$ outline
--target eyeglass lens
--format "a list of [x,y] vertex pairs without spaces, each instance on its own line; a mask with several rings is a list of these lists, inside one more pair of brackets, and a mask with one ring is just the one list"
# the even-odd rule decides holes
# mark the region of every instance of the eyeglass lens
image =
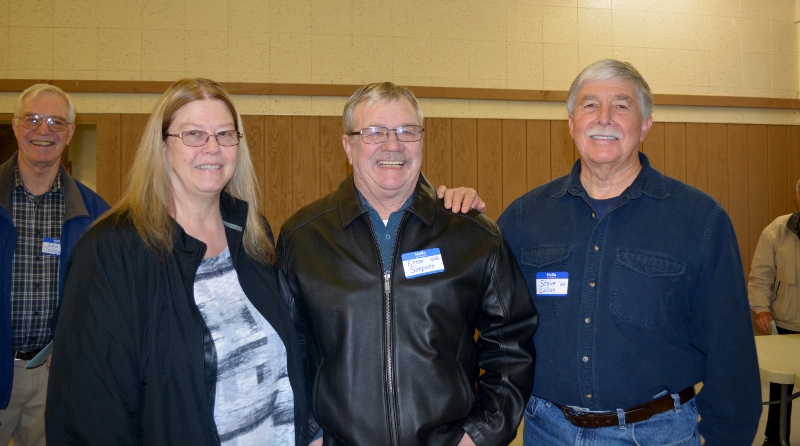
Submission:
[[171,136],[179,136],[185,145],[195,147],[202,146],[206,144],[211,136],[215,137],[219,145],[224,146],[234,146],[238,144],[240,139],[240,134],[234,130],[221,132],[214,135],[201,131],[193,131],[184,131],[179,135],[168,135]]
[[395,129],[389,129],[385,127],[370,127],[362,129],[360,133],[363,142],[368,143],[380,143],[389,140],[389,132],[395,132],[397,139],[403,142],[413,142],[418,141],[422,138],[422,134],[424,130],[421,126],[415,125],[409,125],[407,126],[400,126]]
[[34,129],[38,129],[43,121],[46,121],[48,126],[52,131],[59,132],[66,130],[68,123],[66,120],[58,117],[47,117],[36,114],[32,115],[26,115],[20,118],[23,127],[33,130]]

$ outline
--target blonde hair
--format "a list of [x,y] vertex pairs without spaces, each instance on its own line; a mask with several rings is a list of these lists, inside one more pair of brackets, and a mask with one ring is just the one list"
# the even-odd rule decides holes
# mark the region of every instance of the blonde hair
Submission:
[[[134,162],[129,174],[127,191],[110,212],[118,217],[124,216],[130,220],[148,247],[164,255],[172,250],[173,240],[173,216],[175,212],[174,192],[168,176],[168,168],[163,141],[176,112],[185,105],[198,100],[213,99],[222,101],[235,119],[237,131],[243,133],[242,121],[229,95],[216,83],[207,78],[181,79],[168,88],[156,105],[149,119],[135,156]],[[275,248],[268,235],[264,221],[259,214],[259,190],[246,139],[242,137],[238,146],[236,167],[233,176],[224,189],[230,195],[248,203],[248,212],[243,237],[244,250],[255,260],[263,264],[275,263]]]

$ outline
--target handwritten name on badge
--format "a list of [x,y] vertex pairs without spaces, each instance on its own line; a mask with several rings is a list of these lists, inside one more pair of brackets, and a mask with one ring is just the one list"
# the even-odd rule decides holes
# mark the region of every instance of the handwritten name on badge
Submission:
[[568,272],[538,272],[536,275],[536,293],[539,296],[554,297],[563,297],[567,295],[568,287]]
[[426,275],[443,272],[444,268],[441,254],[438,248],[423,250],[410,253],[406,253],[401,256],[406,278],[409,279]]
[[54,256],[60,256],[61,250],[61,246],[60,239],[54,238],[50,238],[44,237],[42,245],[42,254]]

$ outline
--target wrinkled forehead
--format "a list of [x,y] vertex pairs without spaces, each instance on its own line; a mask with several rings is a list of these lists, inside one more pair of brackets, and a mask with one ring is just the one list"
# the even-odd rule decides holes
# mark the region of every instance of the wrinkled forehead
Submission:
[[23,99],[21,111],[21,115],[38,114],[50,117],[56,117],[67,118],[69,113],[69,108],[66,99],[60,95],[54,92],[44,91],[33,97],[29,96]]
[[577,100],[583,100],[587,98],[629,99],[638,105],[638,98],[635,84],[633,80],[620,78],[607,78],[609,79],[589,80],[584,81],[578,91]]
[[374,100],[369,100],[359,103],[354,110],[354,123],[357,127],[361,127],[373,125],[387,125],[391,122],[397,125],[413,125],[411,124],[423,125],[419,121],[418,115],[412,103],[404,97],[398,98],[385,98]]

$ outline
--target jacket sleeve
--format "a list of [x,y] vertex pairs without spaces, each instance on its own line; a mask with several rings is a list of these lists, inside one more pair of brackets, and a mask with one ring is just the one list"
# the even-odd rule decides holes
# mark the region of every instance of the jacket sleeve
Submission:
[[538,322],[538,317],[523,276],[508,245],[502,238],[498,237],[496,257],[487,274],[487,287],[478,316],[477,324],[480,335],[477,341],[478,366],[485,371],[478,379],[478,402],[463,423],[464,430],[478,446],[508,444],[515,436],[533,385],[534,348],[532,338]]
[[706,446],[750,445],[756,433],[761,412],[761,387],[752,325],[747,302],[747,293],[742,264],[732,224],[719,204],[711,214],[705,230],[699,268],[694,289],[689,299],[693,316],[690,343],[705,355],[705,377],[696,401],[700,416],[699,431],[706,441]]
[[307,397],[306,406],[308,409],[308,426],[307,430],[308,438],[315,439],[321,429],[314,418],[313,412],[313,408],[311,400],[314,375],[309,359],[308,352],[308,347],[309,329],[297,306],[294,291],[297,288],[293,286],[292,281],[294,277],[288,269],[286,239],[282,233],[279,237],[277,245],[278,265],[278,285],[281,296],[285,299],[290,309],[291,315],[299,341],[300,350],[305,376],[306,390],[305,394]]
[[761,234],[752,260],[748,284],[748,298],[751,309],[757,313],[770,311],[770,307],[773,300],[776,274],[775,242],[771,229],[775,225],[771,224]]
[[103,242],[96,235],[81,238],[68,264],[60,320],[55,338],[46,408],[46,427],[47,443],[51,445],[77,444],[88,445],[134,445],[140,442],[142,433],[139,425],[140,395],[145,387],[136,339],[142,339],[142,330],[135,321],[139,313],[135,307],[135,289],[128,279],[135,273],[127,268],[126,261],[133,255],[122,250],[117,241]]

